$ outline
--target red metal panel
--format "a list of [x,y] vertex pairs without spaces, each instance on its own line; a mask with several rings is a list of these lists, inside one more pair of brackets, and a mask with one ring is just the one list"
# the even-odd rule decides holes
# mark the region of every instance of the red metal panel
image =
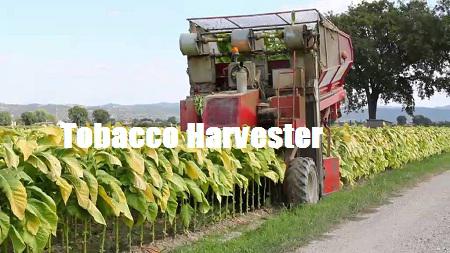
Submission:
[[206,97],[204,111],[202,118],[205,124],[205,128],[210,127],[239,127],[244,125],[254,127],[257,123],[257,115],[256,108],[259,101],[259,90],[250,90],[245,93],[222,93],[210,95]]
[[[286,95],[288,96],[284,96],[276,97],[278,96],[270,97],[268,101],[270,105],[270,107],[275,108],[280,107],[280,117],[283,118],[292,118],[293,114],[293,100],[295,97],[291,95]],[[300,102],[302,98],[298,95],[297,97],[296,95],[295,107],[295,111],[294,118],[305,118],[305,115],[300,115]]]
[[344,100],[345,100],[346,94],[346,93],[342,86],[331,91],[332,94],[327,94],[325,98],[321,98],[320,103],[320,109],[321,111],[331,106]]
[[257,125],[257,106],[259,102],[259,90],[251,90],[243,95],[240,99],[240,105],[239,122],[239,126],[252,126],[252,127]]
[[325,157],[323,160],[323,165],[325,169],[324,190],[324,194],[326,195],[340,190],[340,180],[339,163],[339,159],[335,157]]
[[200,121],[198,116],[196,112],[194,103],[192,99],[188,99],[180,101],[180,126],[182,131],[185,131],[187,128],[187,124],[190,123],[197,123]]

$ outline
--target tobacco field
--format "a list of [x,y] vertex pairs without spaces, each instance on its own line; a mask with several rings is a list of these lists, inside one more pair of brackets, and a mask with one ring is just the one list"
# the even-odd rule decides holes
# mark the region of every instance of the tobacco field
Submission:
[[[123,149],[83,149],[76,147],[69,149],[63,149],[62,130],[56,126],[24,129],[0,128],[0,252],[109,252],[130,249],[131,245],[142,245],[170,235],[195,229],[199,226],[260,208],[275,201],[278,193],[276,186],[282,183],[286,167],[273,149],[254,149],[250,145],[244,149],[190,149],[183,145],[185,136],[179,135],[181,145],[174,149],[161,148]],[[389,127],[373,129],[348,125],[331,129],[331,154],[340,158],[342,183],[352,185],[358,181],[389,169],[398,169],[408,162],[419,160],[437,154],[450,151],[450,128],[426,127]]]

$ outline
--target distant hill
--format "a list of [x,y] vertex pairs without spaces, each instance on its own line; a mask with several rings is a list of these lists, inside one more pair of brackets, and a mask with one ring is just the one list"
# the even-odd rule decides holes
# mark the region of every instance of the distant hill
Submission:
[[[127,105],[109,104],[98,106],[88,106],[86,107],[91,114],[93,110],[100,108],[107,110],[111,114],[113,118],[120,120],[128,120],[146,118],[150,118],[154,119],[158,118],[165,119],[172,116],[179,117],[179,103],[157,103],[155,104],[147,104]],[[67,119],[67,110],[74,105],[62,105],[50,104],[46,105],[38,104],[19,105],[11,104],[4,104],[0,103],[0,111],[7,111],[11,113],[17,118],[24,112],[29,111],[33,111],[39,109],[43,109],[57,116],[57,118],[63,120]],[[421,114],[429,118],[434,121],[450,121],[450,105],[433,108],[417,107],[415,114]],[[379,106],[377,114],[378,118],[393,122],[395,122],[398,115],[407,115],[399,107]],[[368,117],[368,113],[367,110],[362,112],[353,112],[348,114],[344,114],[340,121],[365,121]]]
[[[443,121],[450,121],[450,105],[446,106],[432,108],[420,107],[416,107],[414,115],[423,115],[429,118],[434,122]],[[396,118],[400,115],[403,115],[407,116],[406,112],[402,111],[401,107],[378,106],[377,117],[378,119],[382,119],[393,122],[396,122]],[[366,110],[362,112],[352,112],[348,114],[344,113],[340,121],[350,121],[348,120],[357,121],[364,121],[368,119],[368,111]]]
[[[99,108],[107,110],[111,115],[114,118],[118,120],[131,120],[137,118],[150,118],[154,119],[158,118],[165,119],[172,116],[179,117],[179,103],[158,103],[154,104],[125,105],[109,104],[98,106],[85,106],[91,115],[94,110]],[[43,109],[56,116],[57,119],[64,120],[68,119],[68,110],[74,105],[69,105],[47,104],[49,105],[35,104],[22,105],[12,104],[4,104],[0,103],[0,111],[7,111],[14,115],[17,119],[23,112]]]

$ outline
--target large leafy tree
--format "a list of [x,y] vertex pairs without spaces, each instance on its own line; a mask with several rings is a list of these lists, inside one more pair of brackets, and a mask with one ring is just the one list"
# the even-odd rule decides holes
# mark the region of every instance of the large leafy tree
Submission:
[[405,125],[407,123],[407,119],[406,116],[401,115],[396,118],[398,126],[399,125]]
[[35,111],[34,112],[36,119],[36,121],[39,122],[55,121],[55,119],[54,115],[50,114],[45,110],[40,109]]
[[23,124],[27,125],[31,125],[37,123],[37,121],[36,114],[33,112],[25,112],[21,114],[21,119],[23,123]]
[[88,112],[84,107],[78,106],[74,106],[68,110],[68,116],[71,121],[71,122],[75,123],[79,126],[85,126],[88,121]]
[[0,114],[0,126],[6,126],[11,125],[12,121],[12,117],[10,113],[9,112],[1,111]]
[[21,114],[21,118],[22,122],[26,125],[30,125],[43,122],[49,122],[49,121],[53,122],[56,120],[55,119],[54,115],[48,113],[47,111],[41,109],[31,112],[25,112]]
[[95,123],[100,123],[105,124],[111,121],[111,120],[109,112],[103,109],[98,109],[94,110],[92,115]]
[[413,119],[412,120],[413,124],[418,125],[425,125],[427,126],[432,124],[433,123],[432,120],[422,115],[414,115]]
[[369,111],[369,119],[375,119],[378,101],[401,103],[408,114],[412,114],[414,110],[414,90],[422,98],[430,97],[441,90],[450,93],[449,76],[449,63],[450,41],[445,33],[448,29],[448,0],[439,3],[438,8],[432,9],[423,1],[413,1],[396,4],[386,0],[369,3],[365,2],[349,7],[348,11],[342,14],[329,16],[336,25],[351,36],[353,41],[355,57],[355,64],[346,81],[346,89],[348,93],[349,103],[348,111],[357,110],[367,106]]

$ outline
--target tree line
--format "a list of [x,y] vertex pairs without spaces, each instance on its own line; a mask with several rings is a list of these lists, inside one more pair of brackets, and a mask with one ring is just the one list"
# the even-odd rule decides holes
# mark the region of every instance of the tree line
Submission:
[[[109,112],[103,109],[97,109],[92,112],[92,116],[90,119],[88,110],[81,106],[73,106],[68,111],[68,120],[73,123],[75,123],[79,126],[84,126],[90,123],[95,123],[110,124],[112,125],[116,123],[116,120],[112,118]],[[19,124],[28,126],[43,123],[56,123],[56,117],[44,110],[40,109],[35,111],[30,111],[22,113],[17,123]],[[172,116],[166,119],[162,119],[158,118],[153,120],[149,118],[135,119],[129,123],[134,126],[148,127],[151,126],[169,126],[178,124],[177,118]],[[4,111],[0,111],[0,126],[11,126],[14,120],[12,115],[8,112]]]

